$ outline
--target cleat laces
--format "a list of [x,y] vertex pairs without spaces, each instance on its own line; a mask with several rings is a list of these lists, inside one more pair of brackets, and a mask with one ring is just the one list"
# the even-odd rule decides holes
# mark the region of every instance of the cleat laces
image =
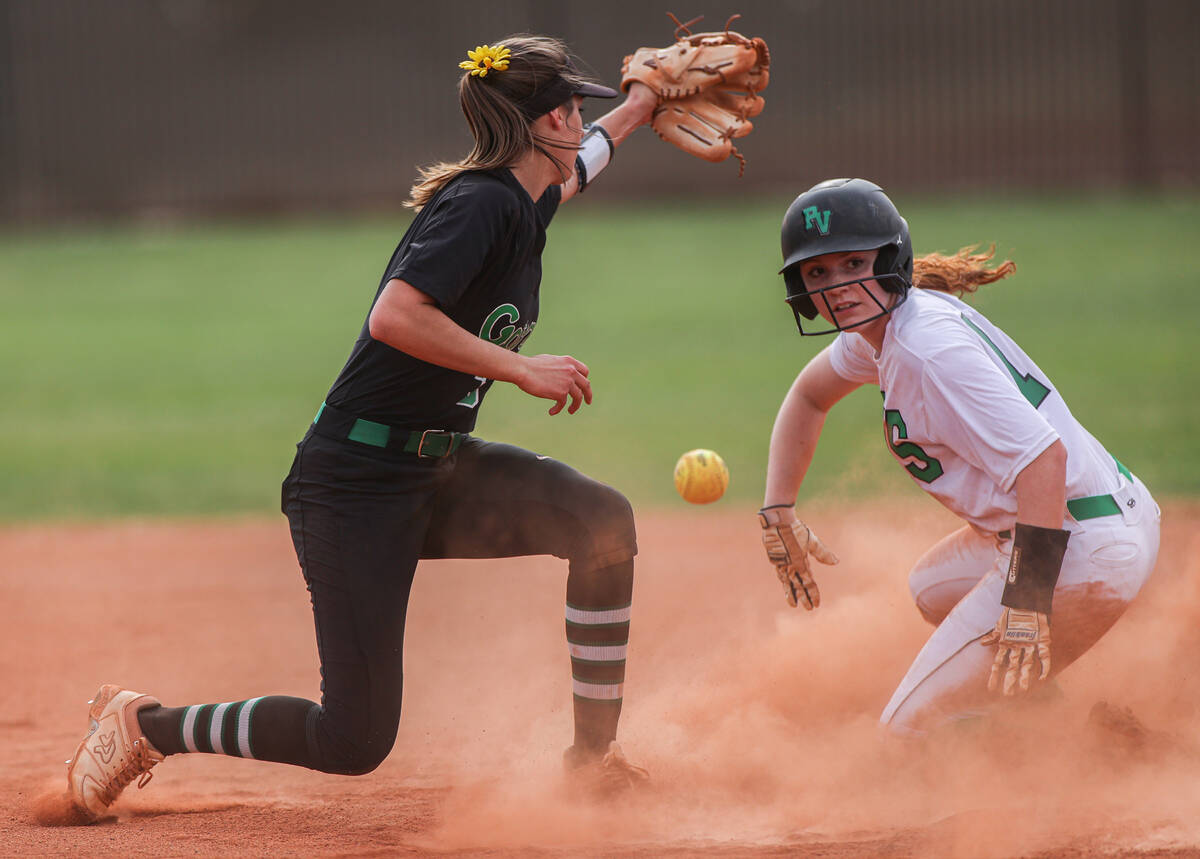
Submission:
[[628,761],[616,743],[612,743],[609,750],[603,757],[601,761],[601,770],[604,781],[619,787],[632,788],[649,780],[649,773],[647,769],[633,764]]
[[135,777],[139,777],[137,784],[138,789],[142,788],[150,781],[153,776],[151,769],[157,762],[147,754],[144,739],[134,741],[130,758],[125,765],[112,775],[102,789],[100,793],[106,804],[111,805],[125,788]]

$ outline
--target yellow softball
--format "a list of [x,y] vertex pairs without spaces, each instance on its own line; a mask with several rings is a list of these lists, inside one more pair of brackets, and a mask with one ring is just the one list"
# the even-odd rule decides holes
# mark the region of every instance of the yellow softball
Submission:
[[712,450],[704,449],[695,449],[683,454],[677,462],[674,471],[674,481],[677,491],[684,500],[696,504],[705,504],[713,502],[722,497],[729,483],[729,472],[722,458]]

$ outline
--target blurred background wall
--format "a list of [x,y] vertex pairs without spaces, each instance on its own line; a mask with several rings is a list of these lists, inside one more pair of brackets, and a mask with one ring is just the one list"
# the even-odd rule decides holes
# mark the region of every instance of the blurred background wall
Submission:
[[[661,7],[636,0],[495,0],[487,3],[363,0],[0,0],[0,219],[16,223],[111,215],[143,216],[398,208],[420,164],[464,154],[470,142],[456,99],[457,63],[468,49],[515,31],[543,32],[563,37],[600,79],[615,85],[622,56],[640,46],[668,44],[674,28]],[[671,3],[680,20],[705,14],[697,30],[720,29],[732,12],[743,14],[733,28],[768,39],[773,63],[766,109],[741,147],[750,164],[737,185],[735,161],[716,166],[698,162],[642,133],[627,145],[643,150],[590,192],[599,197],[793,189],[833,175],[867,175],[890,189],[1195,189],[1200,183],[1200,3],[1190,0],[756,0]]]

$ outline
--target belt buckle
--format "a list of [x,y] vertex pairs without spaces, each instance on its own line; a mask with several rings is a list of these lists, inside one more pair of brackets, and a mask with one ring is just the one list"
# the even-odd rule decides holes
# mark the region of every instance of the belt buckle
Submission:
[[[436,429],[429,429],[422,432],[416,453],[419,458],[439,458],[448,455],[453,439],[454,433],[451,431]],[[442,437],[447,438],[446,452],[441,454],[427,453],[423,452],[427,439],[432,434],[435,438]]]

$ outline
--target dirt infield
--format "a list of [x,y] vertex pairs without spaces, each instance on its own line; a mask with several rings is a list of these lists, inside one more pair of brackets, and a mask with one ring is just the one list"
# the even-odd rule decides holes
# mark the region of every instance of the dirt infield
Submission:
[[[108,820],[89,827],[38,827],[31,809],[36,797],[62,785],[65,761],[86,726],[86,701],[102,682],[118,682],[176,704],[228,701],[265,694],[319,695],[311,615],[283,519],[196,523],[156,522],[0,528],[0,793],[0,855],[354,855],[841,856],[1188,855],[1200,850],[1200,504],[1175,502],[1164,510],[1164,542],[1157,572],[1135,605],[1105,639],[1060,678],[1061,697],[917,747],[882,742],[874,721],[928,632],[906,593],[907,567],[955,522],[927,503],[898,519],[881,505],[819,512],[810,521],[843,562],[819,576],[824,604],[815,615],[789,610],[763,558],[752,513],[727,506],[639,516],[640,555],[621,741],[629,757],[652,770],[649,790],[601,807],[568,800],[562,788],[559,756],[570,740],[569,666],[562,628],[565,565],[551,558],[427,563],[419,570],[407,627],[405,712],[395,750],[378,771],[360,778],[329,776],[280,765],[200,755],[171,757],[144,790],[129,789]],[[1100,727],[1088,715],[1101,699],[1113,704]],[[1127,706],[1150,730],[1123,719]]]

